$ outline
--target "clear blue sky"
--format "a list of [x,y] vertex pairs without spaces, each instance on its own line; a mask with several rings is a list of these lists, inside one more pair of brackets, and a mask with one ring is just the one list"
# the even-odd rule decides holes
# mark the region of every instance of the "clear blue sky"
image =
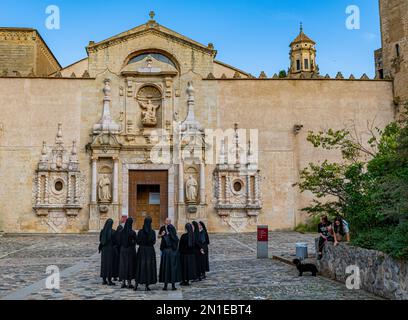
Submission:
[[[204,44],[213,43],[218,51],[217,59],[258,76],[263,69],[269,76],[280,70],[288,68],[289,43],[295,38],[299,31],[299,22],[303,22],[305,33],[317,42],[317,58],[321,73],[334,75],[341,70],[346,77],[352,72],[356,77],[366,72],[370,77],[374,75],[373,51],[381,46],[381,41],[377,0],[210,0],[117,0],[111,1],[81,0],[1,0],[0,13],[0,26],[17,27],[30,27],[37,28],[62,65],[66,66],[86,56],[85,48],[90,40],[99,41],[147,22],[149,10],[155,10],[157,22],[184,35]],[[45,25],[46,15],[45,10],[48,5],[57,5],[61,11],[61,30],[48,30]],[[348,5],[358,5],[361,11],[361,30],[348,30],[345,26],[347,15],[345,11]]]

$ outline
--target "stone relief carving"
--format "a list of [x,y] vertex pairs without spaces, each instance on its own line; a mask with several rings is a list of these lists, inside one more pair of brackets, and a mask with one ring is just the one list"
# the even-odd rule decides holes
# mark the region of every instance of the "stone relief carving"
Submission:
[[142,124],[146,127],[155,127],[157,124],[156,110],[161,106],[153,104],[151,100],[149,100],[145,103],[139,100],[139,104],[143,110],[142,113]]
[[152,86],[145,86],[140,89],[137,96],[137,100],[142,110],[141,115],[142,115],[141,119],[143,127],[155,127],[158,125],[159,119],[157,112],[161,105],[162,99],[162,95],[160,91],[156,87]]
[[43,142],[40,159],[34,180],[33,194],[34,208],[38,216],[47,216],[52,212],[58,211],[62,212],[68,216],[76,216],[82,207],[84,191],[84,178],[79,169],[79,164],[77,152],[77,142],[73,141],[71,151],[67,150],[64,146],[62,128],[62,124],[58,124],[58,129],[55,144],[49,152],[46,142]]

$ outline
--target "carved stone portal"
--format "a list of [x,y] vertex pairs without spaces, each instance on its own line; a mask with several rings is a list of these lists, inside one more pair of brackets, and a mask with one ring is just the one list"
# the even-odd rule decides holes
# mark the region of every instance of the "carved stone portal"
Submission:
[[253,160],[254,158],[249,146],[247,159],[247,163],[240,162],[242,150],[239,145],[238,127],[236,124],[236,137],[234,152],[236,155],[235,163],[228,163],[228,158],[225,153],[225,144],[223,140],[221,151],[219,164],[217,164],[214,174],[214,178],[216,202],[215,208],[218,214],[223,220],[223,222],[227,224],[236,231],[239,232],[249,225],[255,225],[258,217],[262,208],[262,204],[260,184],[260,172]]
[[45,141],[43,144],[41,156],[36,174],[34,188],[34,196],[35,202],[34,209],[38,216],[47,216],[52,212],[60,212],[64,213],[68,216],[77,216],[82,208],[84,189],[84,182],[79,167],[76,141],[73,142],[71,151],[66,150],[64,146],[62,131],[62,124],[59,124],[55,144],[49,152]]

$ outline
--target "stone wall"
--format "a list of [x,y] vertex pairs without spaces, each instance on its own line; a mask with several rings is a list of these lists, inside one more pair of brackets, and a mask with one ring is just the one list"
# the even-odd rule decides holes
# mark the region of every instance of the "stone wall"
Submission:
[[408,299],[408,263],[396,260],[381,252],[342,244],[336,247],[330,242],[324,249],[322,261],[318,261],[318,268],[321,274],[341,282],[346,282],[347,277],[352,274],[346,274],[346,268],[351,265],[355,265],[360,268],[361,288],[362,289],[388,299],[393,299],[404,300]]
[[[41,154],[42,144],[45,140],[49,147],[54,145],[58,123],[62,123],[64,146],[69,150],[73,140],[78,142],[78,153],[81,169],[86,178],[90,174],[89,156],[86,152],[85,146],[89,141],[89,124],[81,127],[81,122],[85,121],[81,116],[81,110],[94,108],[95,120],[99,116],[101,108],[96,97],[91,102],[87,92],[93,97],[98,95],[97,88],[93,92],[94,80],[90,79],[46,79],[2,78],[0,82],[0,126],[2,130],[0,134],[0,176],[2,183],[0,187],[0,229],[8,233],[45,233],[50,232],[47,221],[38,217],[33,210],[33,186],[35,174]],[[88,230],[88,219],[89,185],[86,184],[84,197],[87,201],[83,204],[84,210],[70,227],[62,231],[66,233],[76,233]]]
[[[394,119],[392,99],[392,81],[333,80],[286,80],[275,79],[266,80],[246,79],[232,80],[206,80],[205,93],[206,100],[204,106],[199,106],[197,113],[200,121],[208,128],[220,128],[224,130],[232,127],[236,121],[242,129],[259,129],[259,167],[261,171],[262,183],[263,210],[259,218],[259,223],[268,225],[274,230],[283,230],[292,229],[308,217],[300,210],[309,205],[312,200],[312,195],[308,193],[300,194],[298,188],[294,187],[299,178],[299,171],[308,166],[310,162],[315,163],[326,159],[335,162],[341,161],[340,152],[330,152],[315,148],[306,140],[309,131],[319,132],[331,128],[337,130],[346,128],[355,129],[362,141],[368,141],[368,123],[374,123],[378,128],[383,128]],[[217,231],[224,229],[216,214],[210,214],[208,224]],[[214,110],[215,115],[211,115],[210,110]],[[296,125],[301,129],[295,132]],[[216,84],[213,88],[209,84]]]
[[[259,155],[263,206],[258,223],[270,225],[271,230],[291,229],[306,217],[299,210],[309,204],[312,195],[300,194],[293,184],[298,181],[298,171],[310,163],[322,160],[339,161],[340,155],[336,152],[323,152],[314,148],[306,139],[309,130],[317,131],[330,128],[339,129],[354,123],[359,134],[364,138],[367,130],[367,121],[375,121],[376,126],[382,128],[393,120],[392,81],[328,80],[219,80],[206,81],[195,79],[196,97],[196,117],[206,129],[231,129],[237,121],[241,129],[259,129]],[[113,74],[104,74],[95,79],[60,79],[0,78],[0,177],[4,182],[0,188],[0,224],[7,233],[49,232],[47,226],[42,224],[33,211],[32,193],[35,170],[41,155],[41,147],[44,139],[50,147],[54,142],[58,123],[62,122],[64,138],[67,148],[74,138],[78,144],[78,153],[81,171],[85,177],[84,207],[74,224],[63,232],[82,232],[88,229],[91,178],[90,154],[86,152],[86,145],[91,142],[90,137],[93,125],[99,121],[101,116],[103,93],[103,79],[108,76],[112,81],[112,117],[119,121],[121,111],[125,111],[123,100],[120,94],[121,79]],[[233,228],[222,220],[215,210],[213,175],[214,165],[207,165],[205,173],[207,180],[205,193],[207,205],[204,213],[210,230],[214,232],[234,232]],[[181,119],[185,119],[186,109],[185,85],[180,84],[181,96],[175,99],[174,108],[168,108],[170,113],[179,110]],[[131,152],[122,152],[120,161],[129,161],[136,156]],[[119,203],[123,203],[123,180],[119,180]],[[256,224],[245,227],[244,231],[255,231]],[[295,134],[294,125],[300,125],[304,128]],[[119,177],[123,174],[120,168]]]
[[382,51],[385,76],[391,76],[394,80],[394,88],[396,100],[401,104],[408,100],[408,2],[405,0],[380,0],[381,29],[382,33]]
[[23,28],[0,28],[0,76],[16,76],[20,75],[25,76],[47,76],[60,69],[60,65],[53,55],[40,35],[36,30]]
[[[232,130],[237,122],[240,129],[257,129],[259,134],[259,160],[261,197],[264,204],[258,218],[253,212],[231,216],[227,219],[217,211],[216,185],[213,175],[215,164],[208,164],[204,169],[200,199],[203,199],[202,208],[193,219],[205,219],[211,232],[255,232],[257,223],[269,225],[271,230],[292,229],[306,218],[300,210],[311,202],[311,194],[300,194],[294,184],[298,182],[299,171],[311,162],[342,160],[339,152],[325,152],[316,149],[306,140],[308,131],[319,131],[331,128],[340,129],[351,126],[363,141],[367,140],[367,122],[374,122],[376,127],[383,128],[394,119],[392,82],[387,80],[301,79],[238,79],[229,73],[234,79],[202,79],[214,71],[226,73],[226,66],[220,71],[220,64],[214,61],[214,50],[187,39],[161,26],[150,27],[150,23],[98,44],[92,43],[88,46],[89,59],[83,60],[63,71],[64,76],[70,77],[73,71],[79,77],[87,69],[93,78],[0,78],[0,176],[2,183],[0,187],[0,223],[8,233],[50,232],[49,224],[60,222],[40,219],[33,210],[33,198],[39,197],[33,191],[35,172],[42,153],[42,142],[46,141],[48,147],[53,145],[58,123],[62,124],[63,137],[67,148],[76,139],[81,173],[84,177],[83,207],[81,211],[62,232],[87,232],[90,218],[91,155],[86,149],[92,141],[92,129],[101,119],[104,96],[104,79],[110,79],[111,117],[124,128],[118,136],[123,147],[119,155],[118,210],[127,202],[127,197],[125,164],[137,164],[145,158],[144,148],[150,144],[140,120],[141,112],[137,97],[143,85],[157,84],[163,91],[165,97],[162,110],[163,128],[171,127],[173,120],[182,121],[187,118],[187,83],[192,81],[195,89],[195,119],[206,129]],[[142,52],[156,52],[166,54],[178,66],[171,76],[122,73],[130,68],[127,60]],[[188,217],[183,202],[174,213],[181,224]],[[177,204],[176,190],[180,189],[177,175],[170,195]],[[248,184],[252,190],[258,189],[259,184],[249,180]]]

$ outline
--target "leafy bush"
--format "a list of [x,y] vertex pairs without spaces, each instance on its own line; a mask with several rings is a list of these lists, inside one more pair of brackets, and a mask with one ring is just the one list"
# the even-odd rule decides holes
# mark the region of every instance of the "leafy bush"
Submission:
[[371,230],[364,230],[356,234],[352,239],[351,244],[369,249],[376,250],[384,252],[397,259],[408,260],[408,223],[403,223],[395,226],[381,227],[376,228]]

